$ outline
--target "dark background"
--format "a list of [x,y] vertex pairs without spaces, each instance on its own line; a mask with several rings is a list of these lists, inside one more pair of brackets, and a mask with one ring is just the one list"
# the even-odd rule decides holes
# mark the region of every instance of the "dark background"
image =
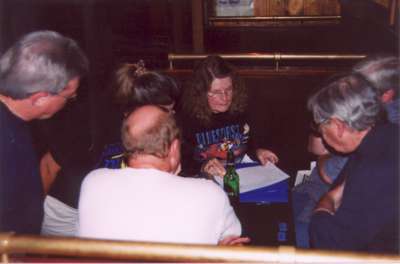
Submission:
[[[110,75],[114,68],[121,62],[133,62],[143,58],[149,68],[164,70],[168,67],[167,55],[171,52],[180,52],[189,53],[193,52],[191,1],[180,0],[0,0],[0,53],[5,51],[20,36],[34,30],[45,29],[54,30],[76,39],[88,55],[91,63],[91,72],[80,91],[79,103],[86,109],[81,115],[81,121],[75,124],[75,129],[88,130],[92,148],[99,147],[101,127],[99,122],[106,114],[100,102],[104,97]],[[324,52],[369,54],[379,52],[398,54],[398,22],[393,26],[388,25],[388,10],[370,0],[342,0],[342,18],[340,23],[328,25],[277,27],[231,27],[227,28],[204,26],[204,48],[206,53],[252,52]],[[317,89],[320,83],[335,72],[347,70],[356,60],[341,65],[331,62],[320,64],[310,61],[301,63],[284,61],[279,72],[273,70],[273,65],[253,65],[245,63],[237,65],[251,70],[242,73],[250,92],[250,108],[258,128],[255,136],[265,139],[265,144],[277,152],[281,159],[280,166],[292,175],[299,169],[306,169],[311,158],[306,149],[309,119],[305,105],[309,95]],[[190,70],[183,73],[176,71],[166,71],[175,76],[184,88],[191,74]],[[57,115],[58,119],[68,119],[77,114],[67,108]],[[322,70],[328,66],[330,70]]]

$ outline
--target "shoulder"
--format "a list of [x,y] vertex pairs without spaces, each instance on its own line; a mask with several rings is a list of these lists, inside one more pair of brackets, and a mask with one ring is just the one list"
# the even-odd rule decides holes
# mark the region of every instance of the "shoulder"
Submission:
[[179,177],[180,181],[184,182],[193,192],[200,193],[204,196],[220,197],[222,198],[225,197],[225,193],[219,185],[218,185],[214,182],[210,180],[201,178],[202,179],[196,178],[191,178]]
[[85,177],[82,184],[83,188],[92,185],[97,185],[103,183],[108,183],[114,180],[117,175],[121,174],[121,170],[119,169],[115,169],[101,168],[92,171]]
[[388,122],[383,124],[378,124],[374,130],[374,141],[377,141],[379,145],[384,145],[386,146],[384,147],[397,149],[400,135],[399,134],[399,125]]
[[7,109],[7,108],[4,104],[0,102],[0,129],[3,131],[7,129],[8,130],[16,129],[16,127],[19,127],[21,123],[24,127],[26,122],[25,122],[21,119],[20,119]]
[[377,123],[374,130],[375,130],[375,133],[379,135],[382,134],[397,134],[399,130],[399,125],[391,122],[383,122],[381,123]]
[[175,117],[178,123],[181,124],[185,125],[186,123],[187,122],[191,124],[194,123],[198,123],[199,119],[197,118],[195,113],[194,111],[190,111],[186,109],[182,108],[181,108],[176,112]]
[[191,113],[185,112],[181,112],[177,114],[176,113],[176,118],[178,126],[182,129],[184,136],[190,135],[199,131],[206,129],[206,125],[205,127],[203,123],[199,118],[198,119],[192,111]]

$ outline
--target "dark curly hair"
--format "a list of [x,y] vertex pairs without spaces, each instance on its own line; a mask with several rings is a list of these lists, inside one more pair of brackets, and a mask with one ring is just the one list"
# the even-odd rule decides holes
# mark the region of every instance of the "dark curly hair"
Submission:
[[220,57],[215,55],[210,55],[198,64],[194,71],[194,76],[189,86],[184,90],[182,104],[184,111],[199,120],[202,124],[207,125],[211,122],[212,112],[208,104],[207,94],[211,86],[212,81],[219,78],[231,77],[233,86],[233,95],[232,102],[228,111],[231,113],[239,113],[244,112],[247,105],[247,91],[241,78],[237,74],[231,65],[230,65]]

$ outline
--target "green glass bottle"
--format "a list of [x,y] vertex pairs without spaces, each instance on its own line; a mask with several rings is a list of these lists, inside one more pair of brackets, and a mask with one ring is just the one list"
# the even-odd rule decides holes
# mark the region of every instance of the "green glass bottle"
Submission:
[[235,158],[232,150],[230,149],[228,150],[226,168],[226,173],[224,176],[224,189],[228,196],[231,204],[232,206],[236,206],[239,202],[240,201],[239,197],[240,193],[239,186],[240,182],[239,180],[239,176],[236,171],[235,166]]

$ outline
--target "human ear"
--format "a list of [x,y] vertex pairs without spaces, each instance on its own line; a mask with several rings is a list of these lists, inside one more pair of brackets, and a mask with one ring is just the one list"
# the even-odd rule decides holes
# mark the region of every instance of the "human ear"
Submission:
[[180,142],[178,139],[174,139],[171,145],[169,152],[169,156],[171,168],[173,173],[175,174],[179,173],[180,169]]
[[7,104],[6,103],[6,102],[12,100],[10,97],[6,96],[0,94],[0,102]]
[[45,92],[38,92],[33,94],[29,97],[29,99],[33,106],[41,106],[45,103],[49,96],[49,93]]
[[393,89],[389,89],[391,90],[388,90],[382,94],[381,99],[382,103],[387,103],[393,100],[395,92]]
[[76,90],[79,86],[80,82],[80,78],[78,77],[76,77],[72,79],[68,81],[68,82],[64,89],[66,91],[72,90]]

